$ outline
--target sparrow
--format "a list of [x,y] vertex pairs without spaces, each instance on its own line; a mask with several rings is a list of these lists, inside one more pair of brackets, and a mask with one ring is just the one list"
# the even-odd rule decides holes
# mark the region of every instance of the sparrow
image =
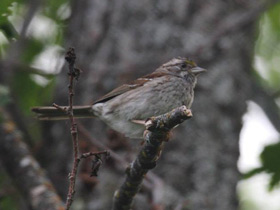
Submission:
[[[90,118],[95,117],[100,119],[113,129],[121,133],[130,138],[142,138],[145,127],[145,120],[151,117],[166,113],[177,107],[184,105],[190,109],[194,98],[194,89],[196,85],[198,75],[206,71],[206,69],[197,66],[195,62],[186,58],[174,58],[156,69],[153,73],[146,75],[131,82],[123,85],[113,90],[96,101],[93,104],[84,106],[74,106],[73,109],[74,117],[79,118]],[[67,119],[69,118],[67,114],[61,110],[54,107],[35,107],[31,110],[35,112],[40,120],[56,120]]]

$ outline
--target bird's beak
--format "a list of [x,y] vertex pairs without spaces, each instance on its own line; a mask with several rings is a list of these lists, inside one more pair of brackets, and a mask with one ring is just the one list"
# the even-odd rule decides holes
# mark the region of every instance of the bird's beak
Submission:
[[198,74],[208,71],[206,69],[199,67],[195,67],[191,69],[191,72],[195,75],[200,75]]

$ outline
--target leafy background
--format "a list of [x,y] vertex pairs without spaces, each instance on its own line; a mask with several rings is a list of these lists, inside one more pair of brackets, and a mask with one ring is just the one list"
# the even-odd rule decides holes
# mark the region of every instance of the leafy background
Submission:
[[[255,48],[255,60],[254,64],[256,72],[260,78],[260,82],[263,83],[264,88],[267,88],[278,102],[279,106],[280,98],[280,88],[279,84],[280,80],[280,68],[279,70],[280,59],[280,4],[277,4],[262,16],[259,22],[259,32],[258,37],[256,41]],[[280,168],[278,162],[280,155],[280,150],[279,143],[275,143],[265,147],[260,155],[261,167],[255,169],[247,174],[248,175],[258,173],[265,171],[271,175],[271,179],[270,181],[269,188],[272,189],[278,185],[280,180]]]

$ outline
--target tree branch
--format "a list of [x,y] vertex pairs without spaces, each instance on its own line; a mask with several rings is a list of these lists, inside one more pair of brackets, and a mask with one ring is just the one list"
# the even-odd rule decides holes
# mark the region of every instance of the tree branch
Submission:
[[173,110],[169,113],[148,119],[146,123],[146,129],[144,133],[145,145],[141,150],[136,158],[127,169],[126,172],[127,175],[125,180],[120,189],[115,192],[114,197],[113,210],[127,210],[131,209],[132,202],[134,197],[139,190],[144,177],[148,171],[156,166],[156,163],[160,156],[163,147],[163,143],[168,141],[169,135],[170,130],[177,126],[179,124],[188,119],[192,117],[191,111],[184,106],[182,106]]
[[[145,177],[143,181],[143,187],[150,193],[152,197],[153,205],[161,205],[164,201],[165,197],[164,190],[167,189],[172,192],[172,194],[177,196],[178,200],[183,200],[183,197],[171,186],[167,183],[160,177],[152,172],[149,172]],[[81,136],[92,144],[100,149],[105,150],[110,150],[110,158],[111,158],[117,162],[118,167],[125,169],[129,163],[121,156],[113,151],[103,143],[107,141],[98,140],[92,137],[89,132],[82,124],[78,123],[79,136],[80,135]]]
[[[37,210],[46,209],[59,210],[64,209],[64,205],[60,198],[55,191],[55,189],[49,180],[44,173],[38,162],[34,159],[29,150],[26,144],[23,142],[21,132],[17,128],[13,121],[7,120],[3,121],[0,127],[0,158],[3,165],[21,193],[25,198],[27,202],[31,205],[32,209]],[[2,110],[2,116],[7,116],[7,113]]]

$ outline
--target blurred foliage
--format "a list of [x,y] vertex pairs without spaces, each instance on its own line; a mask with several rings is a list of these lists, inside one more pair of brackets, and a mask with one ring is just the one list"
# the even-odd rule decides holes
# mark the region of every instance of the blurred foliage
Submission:
[[62,25],[65,18],[64,12],[66,12],[67,8],[68,0],[49,0],[46,6],[44,7],[43,14],[48,17],[52,19],[57,23],[62,23]]
[[280,76],[280,71],[279,67],[280,63],[280,3],[275,5],[261,17],[259,24],[260,24],[258,38],[255,47],[255,62],[256,70],[265,81],[265,83],[271,88],[275,90],[279,90]]
[[[259,35],[256,43],[255,50],[255,64],[256,70],[262,79],[262,83],[268,87],[272,93],[279,92],[280,88],[280,46],[280,3],[275,5],[262,16],[260,20],[260,26]],[[249,178],[255,175],[263,172],[267,172],[270,176],[269,190],[271,190],[279,185],[280,181],[280,166],[279,162],[280,158],[280,143],[267,145],[263,150],[260,156],[261,163],[261,167],[252,170],[244,174],[244,178]],[[280,96],[275,95],[275,100],[279,99]]]
[[[35,14],[27,29],[26,35],[24,38],[24,46],[23,51],[18,59],[13,61],[12,76],[9,81],[5,80],[4,84],[0,84],[0,109],[4,106],[9,106],[9,103],[17,104],[20,111],[22,120],[29,123],[25,125],[33,140],[40,140],[41,133],[38,125],[34,126],[33,117],[30,111],[30,107],[50,104],[54,90],[55,84],[55,74],[59,72],[59,69],[54,71],[51,67],[57,66],[57,61],[61,52],[49,52],[49,49],[61,49],[64,39],[64,33],[66,22],[71,13],[68,0],[50,0],[45,2]],[[29,1],[16,0],[0,0],[0,62],[5,60],[9,55],[9,48],[19,40],[23,22],[29,10]],[[20,209],[19,196],[16,190],[11,187],[12,183],[8,186],[6,185],[8,178],[0,172],[0,209]],[[15,192],[9,192],[11,188]],[[35,68],[33,64],[37,64]]]
[[13,38],[19,37],[13,25],[9,20],[10,17],[16,12],[15,7],[13,7],[18,3],[22,3],[22,1],[17,1],[17,3],[15,1],[9,0],[3,0],[2,2],[1,0],[0,15],[0,31],[5,35],[8,40],[10,40]]
[[34,39],[30,39],[26,41],[26,43],[29,47],[24,49],[24,52],[22,53],[21,60],[24,63],[30,64],[39,53],[41,53],[44,48],[44,44],[38,40]]
[[[4,87],[1,89],[8,89],[8,92],[12,93],[13,98],[19,106],[20,110],[26,115],[30,114],[30,107],[46,104],[51,98],[53,92],[55,75],[51,75],[48,71],[39,69],[35,70],[31,67],[41,53],[42,54],[51,46],[60,46],[63,41],[64,28],[65,22],[70,15],[70,11],[68,3],[70,1],[62,0],[51,0],[46,2],[41,9],[37,11],[31,22],[27,32],[24,50],[17,64],[17,67],[11,82],[9,81],[9,87]],[[24,17],[26,14],[28,6],[26,1],[1,0],[0,15],[0,32],[4,38],[0,39],[0,57],[5,59],[5,56],[10,46],[18,39]],[[6,100],[7,96],[0,97],[2,106]],[[38,79],[40,77],[45,81],[43,85]],[[38,25],[45,25],[45,28],[41,26],[38,29]],[[42,66],[42,69],[47,69],[47,66]],[[34,21],[36,26],[32,25]]]
[[271,190],[275,187],[279,185],[280,179],[280,168],[279,164],[280,154],[280,143],[275,143],[277,144],[272,144],[265,147],[260,156],[261,160],[262,166],[258,168],[256,168],[250,171],[244,175],[244,178],[248,178],[260,173],[265,172],[271,175],[271,177],[269,185],[269,189]]
[[42,88],[43,87],[39,85],[29,76],[31,75],[27,72],[17,72],[14,77],[13,83],[11,85],[12,89],[13,89],[17,90],[17,94],[18,104],[24,114],[30,114],[30,107],[45,104],[47,104],[43,102],[49,102],[50,98],[51,98],[54,84],[53,80],[46,85],[46,86]]
[[12,14],[12,10],[11,12],[10,7],[14,1],[12,0],[1,0],[0,15],[1,13],[0,18],[0,26],[7,24],[7,18]]

